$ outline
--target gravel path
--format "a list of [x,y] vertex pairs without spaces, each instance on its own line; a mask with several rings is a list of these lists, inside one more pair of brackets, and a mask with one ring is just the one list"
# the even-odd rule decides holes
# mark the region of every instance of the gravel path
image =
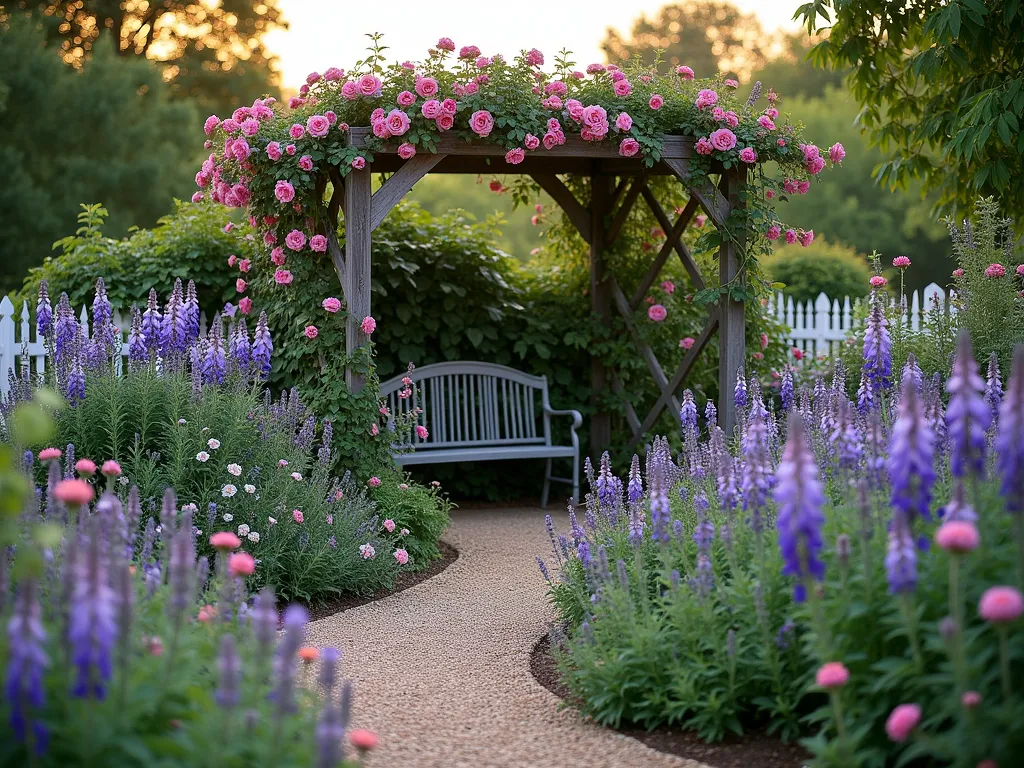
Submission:
[[342,676],[354,683],[353,727],[374,729],[380,736],[380,745],[368,761],[368,768],[492,768],[504,767],[613,768],[702,768],[702,764],[659,753],[632,739],[585,721],[572,711],[558,711],[559,699],[536,682],[529,671],[530,650],[545,632],[549,611],[534,555],[550,554],[541,511],[537,509],[458,511],[445,538],[461,551],[458,560],[437,576],[397,594],[312,623],[309,627],[310,645],[339,647],[343,653]]

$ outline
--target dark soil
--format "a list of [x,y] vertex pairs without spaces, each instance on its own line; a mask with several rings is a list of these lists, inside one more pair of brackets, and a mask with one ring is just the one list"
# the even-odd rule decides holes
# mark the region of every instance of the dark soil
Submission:
[[307,605],[312,622],[386,597],[418,584],[440,573],[459,558],[459,551],[444,541],[439,541],[438,546],[441,551],[441,558],[433,561],[423,571],[404,571],[398,574],[393,590],[382,589],[368,595],[345,594],[323,601]]
[[[650,731],[622,726],[617,732],[638,740],[655,750],[699,761],[718,768],[799,768],[807,763],[810,755],[797,744],[785,744],[761,730],[747,731],[743,737],[729,736],[720,742],[710,743],[701,740],[695,732],[663,727]],[[531,673],[538,682],[563,700],[570,701],[571,694],[559,675],[554,658],[549,649],[549,640],[546,635],[535,645],[530,658]]]

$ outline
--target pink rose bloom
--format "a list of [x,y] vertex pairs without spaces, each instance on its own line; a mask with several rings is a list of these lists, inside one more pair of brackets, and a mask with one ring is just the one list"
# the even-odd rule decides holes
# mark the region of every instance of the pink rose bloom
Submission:
[[[313,115],[307,119],[306,128],[311,135],[318,138],[326,136],[330,128],[330,122],[326,116],[320,115]],[[300,138],[296,136],[295,138]]]
[[621,112],[616,118],[615,124],[617,129],[623,132],[627,132],[631,129],[633,121],[630,115],[625,112]]
[[[306,103],[306,99],[297,96],[295,97],[291,97],[288,102],[288,107],[293,110],[300,107]],[[299,90],[302,92],[302,89]]]
[[766,115],[759,116],[757,121],[762,128],[769,131],[775,130],[776,126],[772,119]]
[[958,278],[963,277],[964,273],[964,270],[960,268],[953,270],[952,275],[953,277]]
[[675,285],[671,280],[666,280],[661,283],[661,287],[664,292],[668,294],[674,293],[675,289]]
[[798,236],[795,230],[791,229],[787,229],[785,233],[785,242],[788,244],[794,244],[797,240]]
[[341,92],[343,97],[349,100],[353,100],[359,97],[359,92],[358,85],[353,81],[347,81],[342,85]]
[[446,98],[440,104],[443,113],[455,116],[457,109],[457,102],[451,98]]
[[236,160],[244,160],[248,158],[251,152],[248,142],[243,139],[238,139],[233,141],[231,147],[231,153]]
[[760,345],[762,349],[766,349],[768,345],[769,341],[768,337],[766,333],[760,333]]
[[454,125],[454,120],[453,116],[447,113],[442,113],[436,120],[436,124],[439,130],[442,131],[450,130]]
[[278,246],[273,249],[271,253],[271,261],[277,266],[282,266],[286,260],[286,255],[282,247]]
[[274,277],[276,283],[280,285],[289,285],[293,280],[293,276],[291,272],[287,270],[280,269],[275,272]]
[[783,138],[778,138],[776,144],[777,142],[777,146],[781,147],[785,147],[786,145],[786,140]]
[[360,327],[361,331],[366,335],[370,335],[376,330],[376,320],[371,316],[365,316],[361,322]]
[[820,687],[828,690],[840,688],[848,682],[849,678],[849,672],[845,666],[840,662],[829,662],[822,665],[816,672],[816,684]]
[[310,237],[309,244],[311,250],[322,253],[326,251],[328,243],[327,238],[323,235],[318,234]]
[[771,225],[768,229],[766,233],[767,239],[774,240],[778,239],[781,233],[781,228],[777,225]]
[[1014,621],[1024,613],[1024,598],[1018,590],[1010,586],[996,586],[985,591],[979,603],[979,615],[988,622],[1000,624]]
[[653,94],[649,100],[649,107],[653,110],[658,110],[664,105],[664,100],[662,96],[658,94]]
[[893,259],[893,266],[899,268],[906,268],[911,266],[911,261],[908,256],[902,255],[904,256],[899,256]]
[[246,118],[240,125],[242,133],[246,136],[250,137],[256,134],[259,129],[259,121],[253,118]]
[[1000,278],[1005,276],[1006,270],[1002,264],[998,263],[992,263],[986,268],[985,273],[986,277],[993,278]]
[[514,165],[521,163],[525,158],[525,149],[517,147],[507,152],[505,158],[506,163]]
[[695,148],[696,152],[701,155],[711,155],[714,149],[713,146],[707,137],[701,137],[696,141]]
[[464,91],[466,95],[473,95],[477,93],[479,89],[478,82],[470,82],[464,87]]
[[972,522],[957,520],[951,520],[944,523],[939,527],[934,536],[936,544],[945,551],[957,554],[964,554],[976,549],[980,542],[980,537],[977,529]]
[[453,41],[449,38],[445,37],[441,37],[438,41],[435,47],[440,50],[447,51],[451,52],[455,50],[455,46]]
[[887,279],[879,275],[875,275],[870,278],[869,282],[872,287],[877,289],[883,287],[887,284]]
[[1024,264],[1021,264],[1016,267],[1015,273],[1019,275],[1024,276]]
[[286,203],[290,202],[294,199],[295,193],[293,185],[289,182],[284,180],[279,180],[275,186],[275,197],[282,203]]
[[381,483],[380,479],[376,476],[372,476],[368,481],[368,485],[371,487],[379,487]]
[[739,117],[735,112],[731,111],[726,111],[724,115],[726,123],[730,128],[736,128],[739,123]]
[[344,72],[342,69],[335,67],[329,67],[324,74],[324,79],[328,81],[338,81],[344,77]]
[[422,440],[426,440],[429,436],[428,430],[425,426],[421,425],[416,425],[415,430],[417,437]]
[[842,144],[837,142],[829,150],[829,158],[833,164],[838,164],[842,162],[846,155],[846,151]]
[[198,191],[192,194],[191,202],[196,203],[201,202],[204,198],[204,194]]
[[318,330],[316,326],[312,325],[307,325],[304,330],[304,335],[309,339],[315,339],[318,335]]
[[277,237],[275,233],[271,231],[264,232],[263,238],[264,244],[269,247],[271,247],[275,245],[277,241]]
[[712,109],[712,115],[713,119],[720,122],[725,120],[725,110],[717,106]]
[[627,137],[622,140],[619,146],[619,154],[625,157],[630,157],[634,156],[639,152],[641,148],[637,140],[631,137]]
[[568,90],[566,84],[559,79],[548,84],[545,88],[546,93],[559,97],[565,96]]
[[695,101],[695,106],[699,109],[703,109],[710,106],[714,106],[718,101],[718,95],[716,91],[708,89],[704,89],[699,91],[697,99]]
[[739,84],[737,80],[729,78],[724,80],[724,84],[728,87],[733,88],[738,88]]
[[558,145],[558,141],[555,133],[548,131],[542,138],[542,143],[545,149],[549,150]]
[[239,302],[238,306],[243,315],[247,315],[250,313],[252,306],[252,300],[248,297],[243,297]]
[[230,267],[235,267],[238,262],[238,258],[237,255],[231,254],[228,258],[227,262]]
[[631,85],[628,80],[623,78],[614,83],[613,88],[615,95],[619,97],[625,97],[630,95],[631,91]]
[[439,90],[437,80],[431,77],[417,78],[415,85],[416,93],[421,97],[426,99],[435,96]]
[[533,150],[537,149],[540,145],[540,139],[536,136],[532,134],[527,134],[524,140],[524,144],[527,150]]
[[889,716],[885,725],[886,732],[891,741],[898,743],[904,742],[918,724],[921,718],[921,707],[916,704],[903,704],[896,707]]
[[813,242],[814,238],[814,234],[813,230],[810,230],[801,232],[798,239],[802,247],[807,247]]
[[544,64],[544,56],[538,49],[534,48],[529,51],[526,56],[526,63],[532,66],[540,66]]
[[647,313],[649,318],[650,319],[655,322],[663,322],[667,316],[667,311],[663,305],[659,304],[655,304],[650,306]]
[[376,436],[379,435],[379,428],[377,424],[378,423],[373,423],[371,426],[370,432],[372,436]]
[[364,74],[357,81],[359,93],[365,96],[374,96],[379,95],[382,84],[380,79],[370,74]]
[[807,171],[812,175],[817,175],[824,169],[825,163],[824,158],[818,156],[812,158],[807,161],[806,166]]
[[676,68],[676,73],[681,76],[685,80],[690,80],[694,79],[694,71],[690,67],[686,66],[680,66]]
[[221,121],[216,115],[210,115],[206,120],[204,124],[204,131],[208,136],[212,134]]
[[400,158],[407,160],[416,155],[416,147],[412,144],[407,142],[400,145],[397,151]]
[[404,565],[408,563],[409,556],[406,550],[401,548],[395,550],[394,555],[395,558],[400,565]]
[[607,122],[607,114],[605,109],[598,105],[585,106],[582,112],[582,122],[588,126],[595,127]]
[[709,140],[714,148],[719,151],[728,151],[732,149],[736,146],[737,140],[735,134],[727,128],[720,128],[709,135]]
[[797,182],[796,189],[799,194],[806,194],[809,190],[810,185],[810,181],[806,180],[802,180]]
[[290,249],[294,251],[299,251],[306,245],[306,235],[298,229],[292,229],[285,238],[285,245]]
[[327,118],[329,125],[334,126],[337,122],[337,116],[335,112],[328,110],[330,111],[325,112],[325,117]]
[[341,307],[341,303],[339,299],[335,297],[329,297],[323,300],[322,305],[323,309],[331,313],[335,313],[339,311]]
[[424,117],[431,120],[437,119],[443,112],[441,103],[435,99],[431,99],[424,103],[421,108],[421,112]]
[[219,550],[229,551],[238,548],[241,544],[241,540],[233,533],[226,531],[221,531],[210,536],[209,542],[212,547]]
[[613,82],[618,82],[622,81],[626,79],[626,75],[622,71],[617,68],[613,68],[610,66],[608,71],[612,73],[611,78]]
[[394,532],[396,528],[396,524],[393,519],[388,518],[383,523],[383,527],[390,533]]
[[289,129],[289,136],[293,139],[299,139],[303,137],[305,133],[305,127],[302,125],[297,123],[292,125]]
[[479,56],[475,61],[475,66],[479,69],[483,69],[491,64],[491,59],[483,56]]
[[300,509],[294,509],[292,513],[293,520],[297,523],[302,524],[304,521],[304,516]]
[[605,71],[605,65],[598,63],[591,63],[586,68],[586,73],[591,74],[595,74],[600,73]]
[[245,280],[239,277],[236,281],[236,291],[239,293],[244,293],[247,288],[247,285]]
[[740,151],[739,156],[741,161],[745,163],[752,164],[757,161],[757,155],[755,150],[749,146]]
[[707,216],[703,214],[698,214],[695,218],[695,224],[698,228],[702,228],[705,224],[707,220]]
[[485,110],[478,110],[471,115],[470,122],[470,127],[479,137],[487,137],[493,128],[494,124],[494,120],[491,114]]
[[410,117],[403,111],[398,109],[394,109],[387,115],[385,123],[388,131],[394,136],[401,136],[410,128]]
[[313,169],[313,163],[311,157],[307,155],[303,155],[299,161],[299,166],[302,170],[309,171]]
[[365,168],[365,158],[361,156],[358,156],[353,159],[351,163],[351,167],[356,170],[361,170]]
[[695,339],[692,337],[684,337],[679,343],[680,348],[687,350],[691,349],[695,343]]
[[416,101],[416,97],[412,92],[406,91],[402,91],[398,96],[396,100],[397,104],[401,106],[406,107],[413,105]]
[[974,709],[980,705],[982,700],[982,697],[980,693],[976,691],[967,691],[962,694],[961,701],[963,707],[970,710]]

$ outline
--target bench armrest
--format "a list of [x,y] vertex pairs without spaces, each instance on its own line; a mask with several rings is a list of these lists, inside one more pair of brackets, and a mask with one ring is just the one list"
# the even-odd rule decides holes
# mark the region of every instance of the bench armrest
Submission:
[[573,409],[563,410],[553,409],[548,407],[544,409],[548,415],[557,416],[572,416],[573,418],[572,430],[576,430],[582,426],[582,416],[579,411]]

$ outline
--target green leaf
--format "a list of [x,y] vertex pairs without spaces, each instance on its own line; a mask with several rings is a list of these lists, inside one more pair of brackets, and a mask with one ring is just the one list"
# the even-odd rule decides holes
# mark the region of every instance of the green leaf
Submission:
[[484,338],[482,331],[477,328],[470,328],[465,331],[467,337],[474,347],[479,347]]

